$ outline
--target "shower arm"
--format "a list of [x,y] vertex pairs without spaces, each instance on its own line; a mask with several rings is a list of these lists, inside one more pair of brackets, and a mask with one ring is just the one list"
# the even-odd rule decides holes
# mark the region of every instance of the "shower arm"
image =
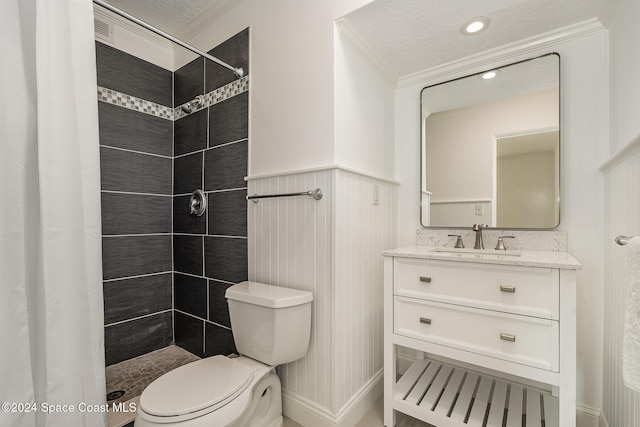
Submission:
[[174,43],[179,45],[203,57],[212,61],[217,64],[234,72],[235,75],[239,78],[243,77],[244,73],[244,69],[234,67],[216,58],[211,55],[196,48],[149,24],[101,0],[93,0],[93,3],[98,5],[116,14],[141,26],[169,40]]

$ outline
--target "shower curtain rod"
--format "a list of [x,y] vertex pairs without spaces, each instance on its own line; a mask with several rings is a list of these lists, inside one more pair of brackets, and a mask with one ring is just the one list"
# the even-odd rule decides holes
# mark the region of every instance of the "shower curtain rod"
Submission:
[[149,24],[115,7],[101,0],[93,0],[93,3],[103,7],[108,10],[149,30],[187,49],[228,69],[234,72],[237,77],[243,77],[244,73],[244,69],[234,67],[216,58],[211,55],[196,48]]

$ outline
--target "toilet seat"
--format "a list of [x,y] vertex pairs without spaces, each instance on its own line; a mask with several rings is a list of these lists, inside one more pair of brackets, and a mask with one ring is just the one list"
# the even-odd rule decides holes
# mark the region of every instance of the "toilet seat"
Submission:
[[254,369],[234,359],[230,359],[224,356],[213,356],[180,367],[162,376],[149,385],[141,395],[139,410],[146,415],[157,420],[164,419],[166,423],[198,417],[219,409],[233,401],[245,391],[254,378]]

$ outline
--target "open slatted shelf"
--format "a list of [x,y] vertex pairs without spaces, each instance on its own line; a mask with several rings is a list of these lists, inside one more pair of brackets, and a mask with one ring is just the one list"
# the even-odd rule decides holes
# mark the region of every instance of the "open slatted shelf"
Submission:
[[422,359],[415,362],[397,382],[394,408],[439,427],[460,426],[499,427],[558,427],[558,399],[546,392],[475,373],[427,359]]

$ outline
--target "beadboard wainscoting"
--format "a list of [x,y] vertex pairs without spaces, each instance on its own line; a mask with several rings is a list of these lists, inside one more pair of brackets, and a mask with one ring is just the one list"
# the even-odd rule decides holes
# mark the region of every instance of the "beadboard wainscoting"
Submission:
[[327,169],[276,176],[249,178],[248,194],[270,194],[298,192],[321,188],[325,196],[317,201],[309,197],[296,197],[261,199],[258,203],[248,202],[249,280],[311,291],[314,295],[311,341],[307,357],[278,368],[283,388],[283,402],[285,415],[306,426],[327,426],[346,425],[360,418],[381,393],[383,354],[382,312],[383,260],[381,252],[396,245],[396,214],[397,184],[334,167]]
[[603,414],[606,419],[600,426],[633,427],[640,425],[640,394],[625,387],[622,376],[622,348],[624,320],[627,298],[627,248],[614,244],[614,238],[618,235],[627,235],[634,236],[640,234],[640,135],[627,148],[600,169],[605,175],[606,202],[605,207],[605,273],[604,296],[604,361]]

